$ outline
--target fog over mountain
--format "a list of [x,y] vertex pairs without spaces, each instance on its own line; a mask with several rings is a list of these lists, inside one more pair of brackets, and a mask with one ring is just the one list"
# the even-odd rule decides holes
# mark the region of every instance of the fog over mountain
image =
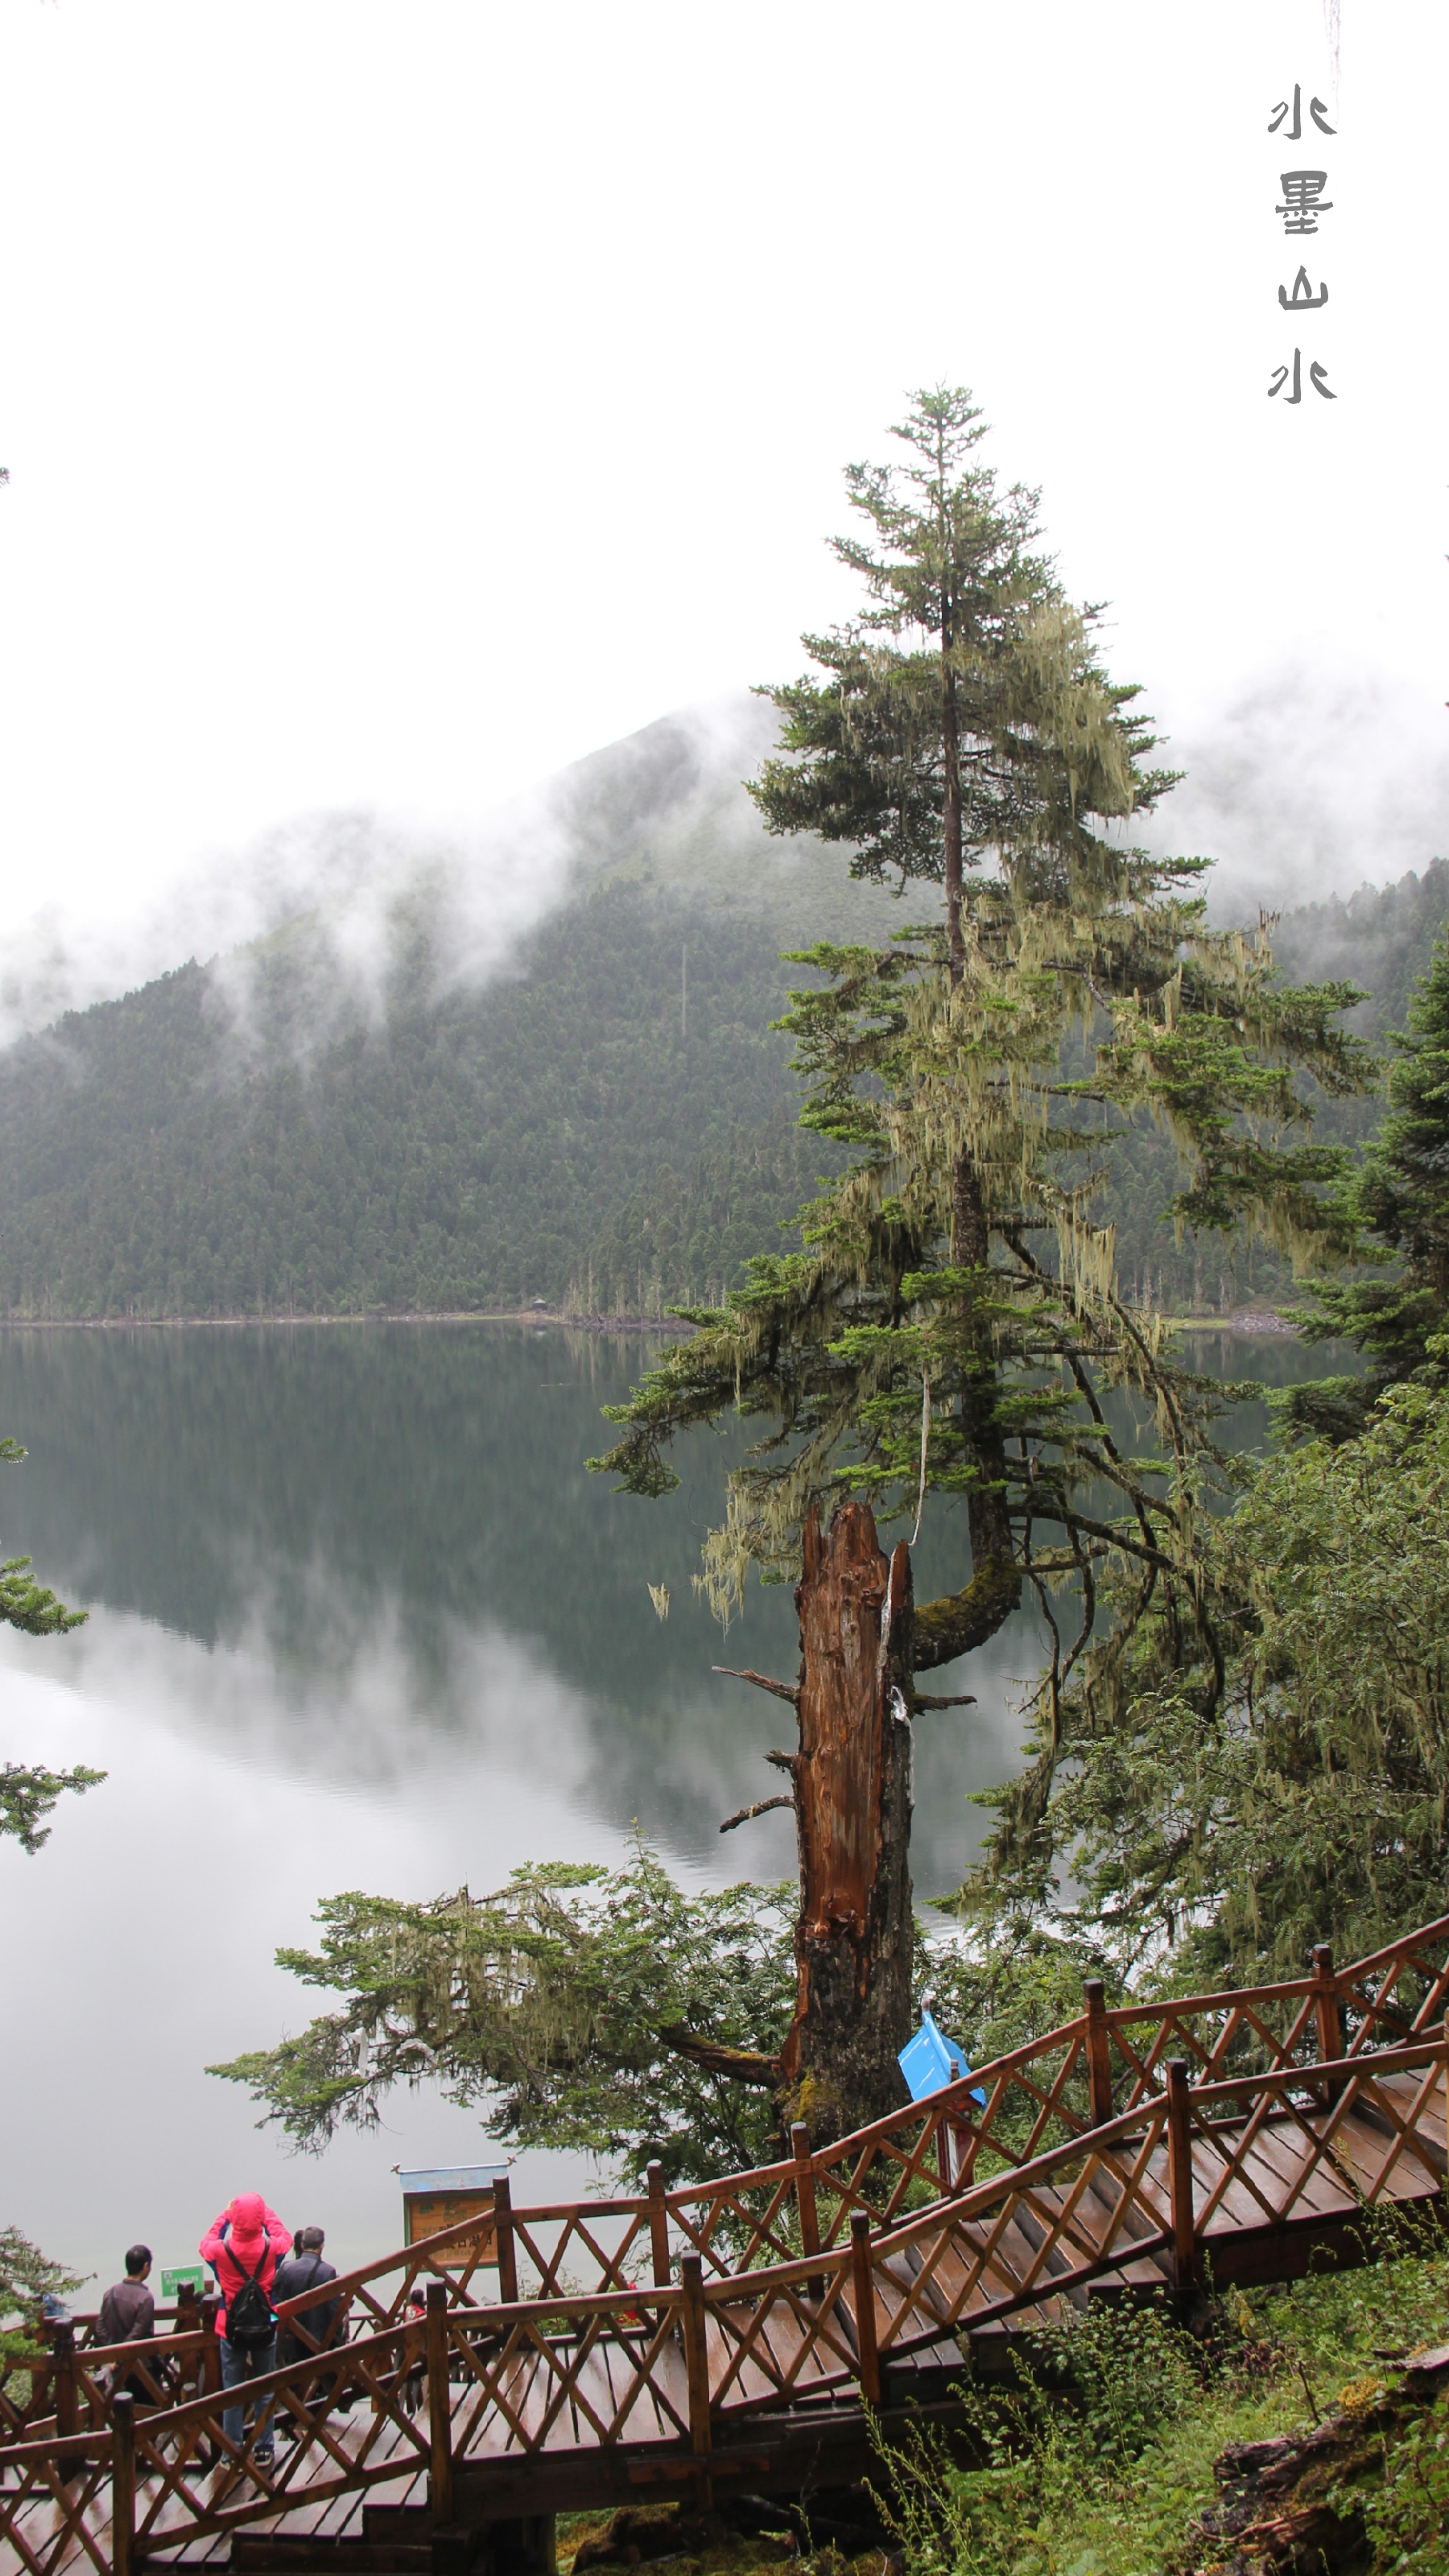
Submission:
[[744,896],[764,854],[769,863],[755,894],[773,904],[806,878],[801,855],[766,845],[740,781],[757,765],[773,734],[771,712],[744,692],[716,704],[681,710],[562,771],[467,829],[434,827],[416,816],[334,811],[290,818],[242,851],[213,855],[155,896],[106,921],[89,922],[51,901],[12,929],[0,961],[0,1043],[143,984],[191,959],[218,961],[237,1010],[244,1010],[253,949],[290,925],[306,921],[335,990],[375,1008],[402,910],[422,897],[436,926],[439,968],[454,985],[479,985],[505,969],[525,932],[610,869],[647,868],[662,882],[697,875],[703,860],[720,889]]
[[[10,930],[0,965],[0,1042],[143,984],[188,959],[223,960],[237,1011],[245,1010],[249,948],[294,921],[310,920],[336,987],[375,1009],[400,906],[423,893],[440,925],[440,971],[462,986],[508,971],[521,937],[586,885],[610,874],[648,874],[656,884],[705,884],[724,901],[773,914],[804,936],[817,909],[851,904],[838,855],[785,849],[765,836],[742,785],[774,741],[775,711],[744,690],[703,707],[684,708],[580,761],[467,828],[433,826],[419,816],[334,811],[290,818],[244,850],[212,854],[159,894],[92,922],[49,900]],[[1393,881],[1449,846],[1449,714],[1393,688],[1381,672],[1326,674],[1298,663],[1273,669],[1211,716],[1165,730],[1165,757],[1187,774],[1142,832],[1152,847],[1214,857],[1213,912],[1234,919]]]
[[1205,854],[1215,861],[1209,888],[1213,911],[1221,919],[1253,918],[1259,906],[1276,911],[1391,883],[1449,849],[1449,710],[1392,685],[1382,671],[1312,668],[1302,663],[1265,669],[1259,680],[1237,692],[1213,717],[1168,733],[1165,756],[1186,774],[1143,835],[1153,847]]
[[[578,763],[464,837],[362,814],[319,816],[283,827],[233,865],[204,871],[116,938],[22,945],[9,959],[9,1046],[0,1051],[0,1312],[11,1318],[496,1311],[537,1295],[595,1313],[646,1312],[716,1294],[811,1196],[831,1151],[800,1131],[789,1039],[773,1026],[804,973],[781,958],[817,937],[882,939],[933,901],[852,882],[840,851],[768,838],[742,785],[774,738],[773,710],[745,694],[671,715]],[[1194,743],[1167,736],[1166,753],[1191,773],[1160,813],[1129,827],[1165,850],[1218,853],[1211,905],[1219,920],[1282,912],[1277,954],[1292,980],[1344,977],[1370,991],[1359,1022],[1370,1036],[1399,1023],[1449,905],[1449,867],[1433,858],[1449,773],[1435,729],[1372,688],[1329,691],[1296,670],[1253,692]],[[1171,1146],[1145,1131],[1116,1148],[1117,1249],[1124,1279],[1201,1312],[1282,1286],[1266,1255],[1173,1241],[1162,1214],[1178,1182]],[[1369,1131],[1379,1108],[1367,1102],[1332,1111],[1324,1128],[1347,1142]]]

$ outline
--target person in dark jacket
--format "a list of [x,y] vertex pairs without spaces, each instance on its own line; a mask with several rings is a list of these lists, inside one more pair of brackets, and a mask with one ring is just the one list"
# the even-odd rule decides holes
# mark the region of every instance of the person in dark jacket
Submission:
[[[323,2259],[324,2229],[309,2225],[294,2236],[292,2253],[278,2265],[272,2287],[273,2306],[278,2307],[315,2286],[337,2279],[336,2268]],[[279,2329],[277,2367],[303,2359],[315,2346],[327,2346],[342,2301],[321,2299],[295,2312],[295,2320],[312,2340],[304,2343],[291,2329],[291,2323],[283,2321]]]
[[[100,2347],[143,2340],[154,2337],[155,2298],[146,2285],[153,2260],[150,2247],[137,2242],[125,2254],[125,2278],[105,2292],[97,2318],[96,2341]],[[158,2390],[134,2372],[119,2383],[138,2404],[155,2405],[158,2401]]]
[[129,2248],[125,2256],[125,2278],[105,2292],[97,2318],[96,2343],[105,2346],[150,2338],[154,2333],[155,2299],[146,2285],[153,2259],[150,2247],[139,2243]]
[[[223,2302],[219,2323],[223,2387],[231,2389],[276,2367],[275,2314],[271,2315],[271,2334],[264,2340],[233,2334],[234,2316],[247,2284],[255,2280],[269,2314],[273,2308],[272,2293],[278,2260],[290,2247],[290,2234],[258,2193],[236,2195],[200,2243],[199,2253],[215,2274]],[[264,2466],[274,2457],[269,2400],[258,2431],[253,2458]],[[240,2403],[222,2415],[225,2438],[238,2446],[242,2443],[244,2408]]]

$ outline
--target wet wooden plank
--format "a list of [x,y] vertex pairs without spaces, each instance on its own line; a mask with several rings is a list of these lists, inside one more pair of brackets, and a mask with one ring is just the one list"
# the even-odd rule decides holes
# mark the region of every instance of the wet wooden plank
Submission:
[[[630,2442],[677,2438],[680,2428],[666,2415],[651,2384],[652,2372],[641,2379],[640,2370],[652,2338],[646,2329],[631,2337],[609,2336],[601,2349],[615,2413],[620,2418],[619,2439]],[[681,2411],[687,2423],[687,2399]],[[681,2387],[684,2376],[681,2358]]]
[[[766,2345],[766,2363],[757,2364],[761,2396],[778,2405],[782,2384],[788,2385],[793,2397],[805,2398],[821,2389],[842,2367],[839,2357],[817,2336],[819,2309],[808,2301],[802,2318],[786,2300],[777,2298],[772,2304],[758,2340]],[[852,2355],[855,2348],[839,2303],[831,2308],[824,2331]]]
[[[529,2344],[511,2355],[498,2382],[498,2391],[521,2429],[521,2435],[494,2395],[465,2448],[454,2455],[460,2465],[468,2461],[525,2455],[539,2437],[543,2419],[557,2384],[537,2348]],[[476,2407],[479,2390],[476,2382],[468,2393],[470,2413]]]
[[[1261,2183],[1263,2171],[1276,2177],[1278,2204],[1290,2220],[1341,2218],[1357,2208],[1356,2195],[1324,2159],[1314,2160],[1314,2150],[1298,2128],[1275,2123],[1260,2132],[1253,2149],[1253,2161]],[[1290,2191],[1293,2195],[1291,2207],[1287,2206]]]

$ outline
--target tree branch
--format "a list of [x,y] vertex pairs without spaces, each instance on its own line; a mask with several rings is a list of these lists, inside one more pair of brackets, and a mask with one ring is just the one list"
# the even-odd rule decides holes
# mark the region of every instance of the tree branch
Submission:
[[794,1806],[793,1796],[781,1795],[757,1802],[738,1811],[722,1822],[718,1830],[723,1834],[768,1811]]
[[742,2083],[774,2089],[782,2079],[779,2061],[760,2052],[714,2043],[692,2031],[685,2024],[672,2024],[659,2028],[658,2037],[671,2050],[708,2071]]
[[922,1671],[956,1659],[989,1640],[1021,1603],[1022,1571],[1013,1559],[988,1559],[961,1592],[915,1607],[913,1629],[913,1670]]
[[799,1688],[773,1678],[763,1676],[752,1670],[721,1667],[711,1667],[712,1671],[724,1677],[740,1678],[753,1685],[796,1706],[799,1701]]

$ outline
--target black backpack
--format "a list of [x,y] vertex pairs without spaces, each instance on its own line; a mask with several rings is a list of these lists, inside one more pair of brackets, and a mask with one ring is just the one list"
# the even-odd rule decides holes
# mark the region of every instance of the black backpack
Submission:
[[257,2348],[271,2342],[276,2330],[276,2320],[269,2301],[260,2284],[259,2276],[269,2250],[264,2232],[262,2252],[255,2273],[248,2273],[233,2249],[233,2257],[243,2274],[243,2282],[229,2304],[227,2316],[227,2340],[234,2345],[245,2348]]

